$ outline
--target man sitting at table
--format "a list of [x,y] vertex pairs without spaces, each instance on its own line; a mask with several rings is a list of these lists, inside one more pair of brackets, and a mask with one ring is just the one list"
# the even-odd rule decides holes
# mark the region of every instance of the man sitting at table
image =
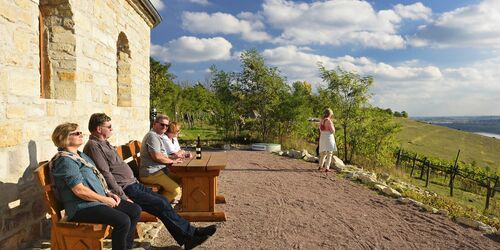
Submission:
[[142,184],[138,182],[129,166],[121,159],[116,150],[107,140],[111,136],[113,131],[110,117],[103,113],[95,113],[90,118],[88,127],[91,134],[89,139],[84,148],[84,152],[91,157],[100,171],[103,175],[111,191],[126,200],[131,201],[137,204],[145,211],[159,218],[179,245],[184,245],[186,249],[191,249],[203,242],[216,232],[216,226],[212,225],[205,227],[197,228],[193,226],[186,220],[178,215],[164,196],[153,192]]
[[179,185],[181,178],[169,171],[168,165],[176,163],[182,162],[182,159],[170,159],[166,151],[163,139],[164,135],[169,125],[169,118],[165,115],[159,114],[154,121],[152,129],[143,137],[140,153],[139,179],[144,183],[149,184],[156,184],[162,186],[162,194],[172,203],[176,203],[181,196],[181,189]]

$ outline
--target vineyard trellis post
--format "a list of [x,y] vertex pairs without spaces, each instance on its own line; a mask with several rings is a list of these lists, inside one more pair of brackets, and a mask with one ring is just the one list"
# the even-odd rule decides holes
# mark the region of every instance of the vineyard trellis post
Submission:
[[423,180],[424,170],[427,160],[427,157],[424,157],[422,164],[421,163],[420,175],[419,179]]
[[400,148],[398,152],[396,164],[396,167],[400,167],[401,160],[402,148]]
[[486,202],[485,206],[485,210],[487,210],[489,208],[490,200],[492,193],[491,182],[491,178],[487,178],[486,186],[487,188]]
[[410,174],[410,177],[412,177],[414,170],[416,162],[417,155],[416,152],[413,158],[412,167]]
[[425,188],[426,187],[428,187],[429,183],[430,176],[431,162],[429,161],[424,162],[427,163],[424,165],[427,165],[426,180]]
[[454,179],[456,175],[458,172],[458,159],[460,154],[460,150],[459,148],[454,164],[450,170],[450,180],[449,184],[450,190],[450,196],[453,197],[453,189]]
[[499,176],[496,176],[495,181],[495,183],[493,187],[491,198],[493,198],[495,195],[497,188],[500,188],[499,183],[499,178],[500,180]]

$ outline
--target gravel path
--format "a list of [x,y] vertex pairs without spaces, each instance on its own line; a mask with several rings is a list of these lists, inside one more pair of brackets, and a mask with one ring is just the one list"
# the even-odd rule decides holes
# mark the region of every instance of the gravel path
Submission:
[[[337,177],[333,172],[328,174],[318,172],[316,164],[274,155],[264,152],[242,151],[229,151],[228,165],[219,178],[219,192],[225,196],[227,204],[216,205],[219,210],[225,210],[228,220],[219,224],[217,233],[197,249],[380,249],[500,249],[500,239],[486,237],[478,231],[460,226],[444,216],[421,212],[416,207],[396,203],[394,199],[382,196],[362,185]],[[164,227],[153,242],[151,249],[179,249]],[[199,226],[211,223],[195,223]]]

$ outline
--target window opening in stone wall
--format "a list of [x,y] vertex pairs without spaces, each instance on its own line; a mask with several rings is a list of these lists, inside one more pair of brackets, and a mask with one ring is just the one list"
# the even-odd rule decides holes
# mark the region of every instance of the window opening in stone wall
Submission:
[[40,71],[40,98],[50,98],[50,73],[48,72],[49,66],[48,68],[47,45],[47,32],[45,28],[44,21],[44,17],[43,13],[39,8],[39,55],[40,65],[39,63]]
[[132,82],[131,77],[131,56],[128,39],[122,31],[119,35],[117,43],[117,105],[124,107],[131,107],[131,86]]
[[76,40],[72,7],[68,0],[39,0],[39,22],[40,70],[40,96],[43,98],[71,100],[76,100]]

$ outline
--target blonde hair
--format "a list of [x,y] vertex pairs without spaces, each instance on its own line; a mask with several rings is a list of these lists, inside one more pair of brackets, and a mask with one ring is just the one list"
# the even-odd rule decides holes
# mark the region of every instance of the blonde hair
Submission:
[[166,133],[178,133],[176,132],[180,129],[181,125],[176,122],[171,122],[168,127]]
[[158,114],[154,121],[155,123],[159,123],[161,120],[170,120],[168,116],[167,115],[159,114]]
[[331,115],[333,115],[333,113],[332,109],[328,108],[327,107],[324,111],[323,118],[325,118]]
[[59,148],[65,148],[68,146],[69,142],[68,143],[69,134],[79,128],[79,125],[75,123],[65,123],[58,125],[54,130],[51,137],[51,138],[55,146]]

